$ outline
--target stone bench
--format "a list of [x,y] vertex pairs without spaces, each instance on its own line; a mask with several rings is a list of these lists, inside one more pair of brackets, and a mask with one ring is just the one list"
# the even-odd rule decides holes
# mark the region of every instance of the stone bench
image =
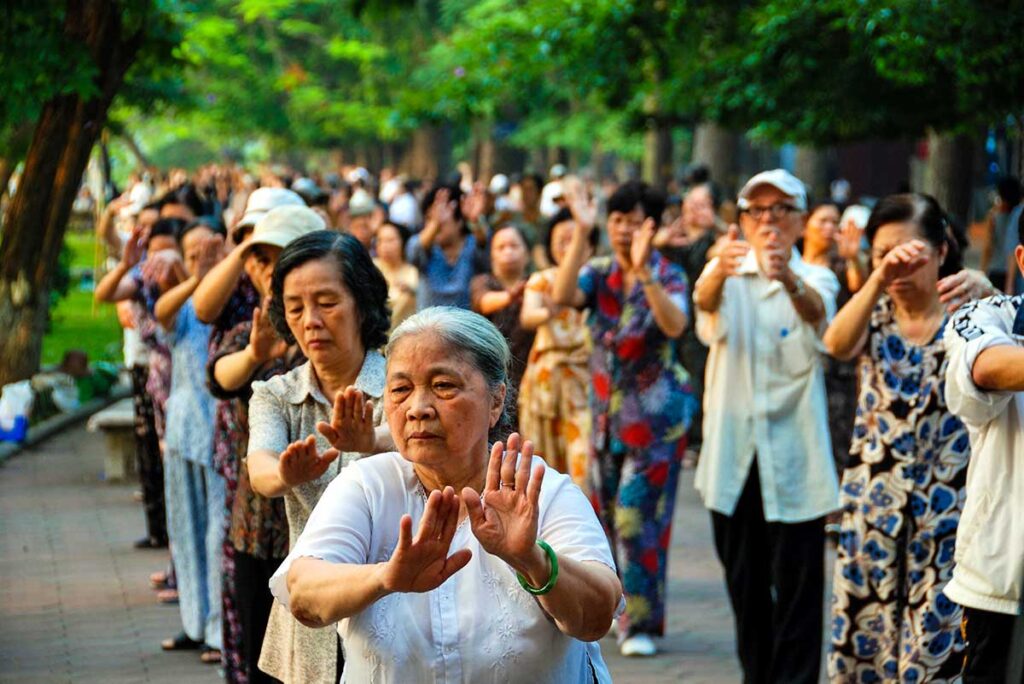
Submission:
[[104,470],[105,480],[110,483],[118,483],[137,479],[136,460],[135,418],[133,404],[130,397],[119,401],[91,416],[87,424],[87,429],[91,432],[102,432],[107,441],[107,448],[104,460]]

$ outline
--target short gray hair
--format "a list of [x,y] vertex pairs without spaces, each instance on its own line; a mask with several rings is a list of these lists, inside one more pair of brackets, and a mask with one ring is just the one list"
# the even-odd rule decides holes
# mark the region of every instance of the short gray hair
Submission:
[[488,433],[491,442],[505,439],[513,426],[516,393],[509,379],[511,353],[505,337],[487,318],[469,310],[447,306],[436,306],[419,311],[399,324],[391,334],[385,350],[388,356],[399,340],[406,336],[429,332],[436,334],[452,348],[453,353],[469,363],[482,374],[489,390],[493,393],[502,385],[507,389],[501,416]]

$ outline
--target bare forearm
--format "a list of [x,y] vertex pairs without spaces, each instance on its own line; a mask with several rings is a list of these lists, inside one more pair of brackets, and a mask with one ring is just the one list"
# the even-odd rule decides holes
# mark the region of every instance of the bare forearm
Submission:
[[579,288],[578,283],[579,272],[585,262],[586,244],[575,236],[571,243],[568,252],[562,262],[559,264],[552,290],[552,298],[557,303],[565,305],[577,306],[579,302],[574,300],[578,299]]
[[252,377],[254,372],[259,368],[260,364],[252,354],[251,347],[248,346],[244,349],[222,357],[217,360],[214,367],[214,376],[219,386],[228,391],[234,391],[244,386]]
[[283,496],[289,491],[290,487],[284,483],[279,474],[279,462],[276,454],[266,451],[258,451],[249,454],[245,460],[251,484],[256,492],[267,498],[275,498]]
[[507,291],[490,291],[482,294],[479,299],[477,307],[478,312],[484,316],[488,316],[508,307],[513,301],[512,295]]
[[676,338],[683,334],[688,323],[686,315],[671,299],[659,282],[652,280],[649,277],[643,281],[643,290],[651,309],[655,322],[664,334],[671,338]]
[[337,564],[313,558],[299,558],[293,562],[287,577],[291,612],[304,625],[315,628],[324,627],[359,613],[387,594],[382,578],[382,564],[367,565]]
[[173,327],[175,317],[180,310],[192,295],[200,281],[195,276],[191,276],[185,280],[169,290],[160,297],[155,305],[154,314],[161,326],[166,329]]
[[104,276],[96,286],[94,292],[94,299],[98,301],[107,302],[115,302],[127,297],[117,297],[122,294],[127,290],[127,286],[122,286],[122,282],[130,269],[124,262],[119,262],[113,269]]
[[859,352],[863,344],[872,311],[884,289],[879,277],[872,275],[867,280],[864,285],[836,315],[823,336],[823,344],[830,355],[841,360],[849,360]]
[[428,251],[433,245],[440,228],[440,224],[435,221],[432,221],[427,223],[419,234],[420,242],[420,246],[424,251]]
[[549,321],[552,315],[549,309],[542,306],[538,307],[532,307],[528,309],[524,306],[520,316],[520,323],[521,327],[527,330],[535,330],[545,323]]
[[977,356],[971,371],[973,381],[979,388],[990,391],[1019,392],[1024,391],[1024,348],[1008,345],[999,345],[984,350]]
[[861,289],[866,281],[869,271],[867,265],[862,257],[858,257],[848,260],[846,272],[847,286],[851,293],[855,293]]
[[791,274],[783,280],[783,284],[798,314],[802,320],[815,327],[825,318],[825,309],[823,301],[816,291],[804,284],[800,287],[801,281]]
[[722,300],[726,278],[714,270],[697,280],[694,290],[694,305],[703,311],[714,313],[720,308]]
[[237,284],[243,269],[244,262],[242,258],[240,248],[235,248],[228,256],[213,267],[196,288],[193,297],[197,318],[204,323],[213,323],[220,315],[230,298]]
[[[607,632],[622,592],[621,584],[612,569],[597,563],[584,563],[562,556],[558,556],[559,574],[554,588],[548,593],[537,597],[540,604],[547,614],[553,618],[562,633],[584,641],[595,641],[603,637]],[[518,569],[532,586],[539,587],[546,583],[550,575],[550,566],[546,554],[538,547],[539,556],[530,561],[531,569]]]

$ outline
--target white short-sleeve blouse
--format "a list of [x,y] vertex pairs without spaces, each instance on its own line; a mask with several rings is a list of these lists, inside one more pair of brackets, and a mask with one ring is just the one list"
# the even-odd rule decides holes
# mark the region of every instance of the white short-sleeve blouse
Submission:
[[[437,589],[426,593],[391,594],[338,624],[347,658],[342,682],[545,682],[572,683],[611,682],[597,642],[585,643],[563,634],[518,582],[514,571],[505,562],[483,550],[466,519],[457,527],[450,552],[466,547],[474,553],[469,564]],[[271,579],[270,588],[279,602],[288,605],[287,573],[296,557],[313,557],[335,563],[364,564],[387,561],[397,544],[400,517],[411,514],[415,533],[425,507],[426,493],[408,461],[395,452],[368,457],[349,466],[329,485],[290,554]],[[568,477],[546,466],[540,499],[539,534],[559,555],[583,562],[598,562],[615,569],[607,539],[589,502]]]

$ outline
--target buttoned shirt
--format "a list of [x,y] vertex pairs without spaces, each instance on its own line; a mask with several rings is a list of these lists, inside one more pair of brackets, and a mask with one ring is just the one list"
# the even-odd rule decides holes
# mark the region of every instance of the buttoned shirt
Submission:
[[[278,455],[291,443],[314,435],[320,454],[331,446],[316,429],[317,422],[330,422],[334,403],[323,395],[311,364],[307,362],[287,373],[252,385],[253,393],[249,407],[249,436],[248,455],[264,449]],[[302,626],[281,604],[272,608],[260,661],[260,669],[283,681],[318,683],[336,682],[337,639],[329,630],[315,630]],[[365,454],[343,452],[318,479],[291,488],[284,496],[289,529],[290,544],[294,546],[311,513],[330,482],[346,467]],[[378,425],[383,421],[381,397],[384,389],[385,360],[378,352],[368,351],[354,386],[374,402],[374,424]]]
[[[710,348],[704,398],[703,443],[695,481],[707,509],[732,516],[756,455],[765,520],[781,522],[801,522],[822,516],[838,507],[838,483],[832,459],[820,337],[827,322],[834,316],[838,282],[831,270],[805,263],[793,249],[788,268],[821,298],[827,315],[817,328],[801,319],[782,283],[767,278],[759,268],[754,250],[749,251],[735,275],[725,280],[720,308],[711,314],[698,308],[696,322],[698,338]],[[702,280],[718,265],[717,257],[704,268]]]
[[977,386],[973,378],[973,366],[981,352],[995,346],[1024,346],[1024,295],[998,296],[970,303],[960,308],[948,324],[945,336],[948,358],[945,389],[948,406],[967,426],[971,445],[971,455],[967,475],[967,495],[957,531],[954,576],[943,591],[949,598],[963,606],[1007,614],[1019,614],[1024,572],[1024,392],[989,391]]
[[[380,599],[337,625],[347,653],[342,682],[431,682],[449,684],[466,682],[584,684],[611,682],[597,642],[582,642],[561,632],[536,601],[518,583],[514,569],[479,545],[467,517],[458,525],[449,553],[465,547],[473,552],[468,564],[437,588],[425,593],[394,593]],[[417,530],[428,496],[409,462],[396,452],[365,458],[348,468],[328,487],[296,545],[270,581],[271,591],[281,604],[288,605],[287,573],[296,558],[313,557],[333,563],[365,565],[386,562],[395,551],[401,517],[409,513]],[[560,557],[615,567],[607,539],[591,505],[570,478],[545,465],[539,504],[538,537],[546,540]],[[534,457],[533,469],[544,463],[540,457]]]

